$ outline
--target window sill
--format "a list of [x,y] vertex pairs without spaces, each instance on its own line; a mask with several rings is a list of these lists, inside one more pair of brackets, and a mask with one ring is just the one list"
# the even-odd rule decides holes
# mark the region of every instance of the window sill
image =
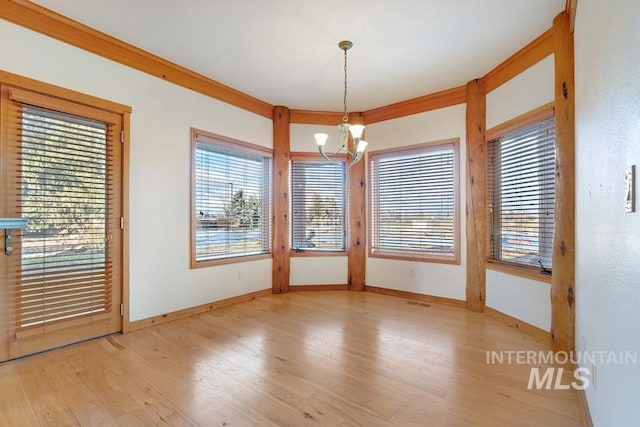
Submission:
[[210,260],[204,261],[196,261],[192,257],[191,264],[191,269],[195,269],[200,268],[214,266],[248,262],[257,260],[268,259],[272,258],[272,253],[267,253],[265,254],[252,255],[244,256],[237,256],[233,257]]
[[533,269],[504,264],[496,262],[488,261],[486,265],[487,269],[521,277],[533,280],[550,284],[552,283],[552,276],[543,274]]
[[297,251],[293,248],[290,253],[290,257],[335,257],[348,256],[348,251],[332,251],[310,250],[305,250]]
[[420,256],[413,254],[409,253],[401,254],[378,253],[369,252],[369,258],[378,258],[400,260],[419,262],[438,263],[456,265],[460,265],[460,261],[458,257],[450,256]]

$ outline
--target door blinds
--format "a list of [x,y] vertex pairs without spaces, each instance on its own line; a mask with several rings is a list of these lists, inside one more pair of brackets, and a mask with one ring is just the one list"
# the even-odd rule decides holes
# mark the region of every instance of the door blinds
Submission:
[[552,117],[506,134],[488,142],[488,189],[489,257],[493,260],[540,267],[541,262],[545,268],[551,268],[552,246],[553,241],[555,192],[554,185],[555,157],[555,121]]
[[16,166],[15,199],[19,204],[14,208],[19,215],[28,219],[28,228],[23,230],[16,241],[14,254],[10,257],[16,279],[16,335],[25,334],[30,330],[55,328],[57,323],[80,322],[110,314],[112,310],[113,261],[112,257],[113,209],[111,203],[114,192],[112,160],[112,129],[106,123],[19,102],[11,102],[11,139],[17,142],[12,146],[17,160]]

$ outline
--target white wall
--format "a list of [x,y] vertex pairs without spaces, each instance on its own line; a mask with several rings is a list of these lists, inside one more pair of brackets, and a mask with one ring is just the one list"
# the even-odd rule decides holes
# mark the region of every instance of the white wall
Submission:
[[130,303],[132,321],[271,287],[271,260],[189,270],[190,126],[268,147],[272,146],[272,121],[137,71],[7,22],[0,19],[0,69],[127,105],[133,108],[131,120],[130,241]]
[[461,265],[455,265],[436,263],[407,261],[368,257],[366,268],[366,285],[376,286],[461,300],[465,300],[466,276],[465,191],[464,166],[466,162],[465,122],[466,104],[454,106],[396,119],[377,123],[367,126],[366,135],[369,146],[368,151],[373,151],[453,138],[460,138],[459,154],[460,178],[460,187],[459,192]]
[[[575,32],[576,132],[576,348],[582,349],[584,336],[587,351],[634,351],[640,356],[640,209],[635,213],[624,213],[624,171],[631,165],[640,166],[640,33],[640,2],[633,0],[620,0],[605,2],[598,0],[580,0],[578,4]],[[597,366],[596,385],[585,390],[595,426],[640,425],[640,366],[606,364]]]
[[[348,278],[348,259],[346,254],[342,256],[329,257],[323,256],[314,257],[310,256],[301,257],[291,256],[290,285],[343,284],[347,284]],[[291,152],[318,153],[313,134],[321,132],[328,134],[329,138],[326,145],[326,153],[332,153],[340,149],[339,134],[337,126],[329,126],[298,124],[291,124],[290,129],[290,146]]]
[[[554,62],[552,54],[489,93],[486,98],[486,127],[489,129],[541,106],[554,101]],[[550,331],[551,304],[550,299],[550,284],[532,280],[513,275],[487,270],[486,277],[486,305],[499,311],[545,330]]]
[[317,125],[305,124],[290,124],[290,148],[291,152],[318,153],[317,146],[313,135],[316,133],[325,133],[329,135],[326,145],[326,152],[329,154],[337,151],[340,147],[338,127],[336,122],[336,126]]
[[486,128],[490,129],[511,119],[521,115],[541,106],[554,101],[554,56],[550,55],[487,94],[486,101]]
[[550,330],[551,316],[551,304],[542,302],[550,300],[550,286],[544,283],[493,270],[487,270],[486,277],[488,287],[487,296],[487,305],[503,313],[509,314],[523,321],[548,331]]
[[348,278],[348,257],[346,256],[334,257],[321,256],[315,257],[291,257],[290,285],[320,285],[324,284],[337,285],[343,285],[347,284]]

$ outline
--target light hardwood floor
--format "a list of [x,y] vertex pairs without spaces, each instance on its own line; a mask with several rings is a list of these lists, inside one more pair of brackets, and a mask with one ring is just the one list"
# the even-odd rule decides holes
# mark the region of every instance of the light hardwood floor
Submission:
[[530,365],[487,365],[486,350],[548,350],[550,346],[484,315],[449,306],[409,303],[406,299],[363,292],[329,291],[293,293],[263,298],[127,334],[104,338],[0,365],[0,425],[80,425],[321,426],[582,426],[576,391],[527,391]]

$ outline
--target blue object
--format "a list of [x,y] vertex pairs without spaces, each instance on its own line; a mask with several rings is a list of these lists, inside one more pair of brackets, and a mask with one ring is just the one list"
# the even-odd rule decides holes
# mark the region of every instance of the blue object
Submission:
[[23,229],[27,227],[27,218],[0,218],[0,229]]

